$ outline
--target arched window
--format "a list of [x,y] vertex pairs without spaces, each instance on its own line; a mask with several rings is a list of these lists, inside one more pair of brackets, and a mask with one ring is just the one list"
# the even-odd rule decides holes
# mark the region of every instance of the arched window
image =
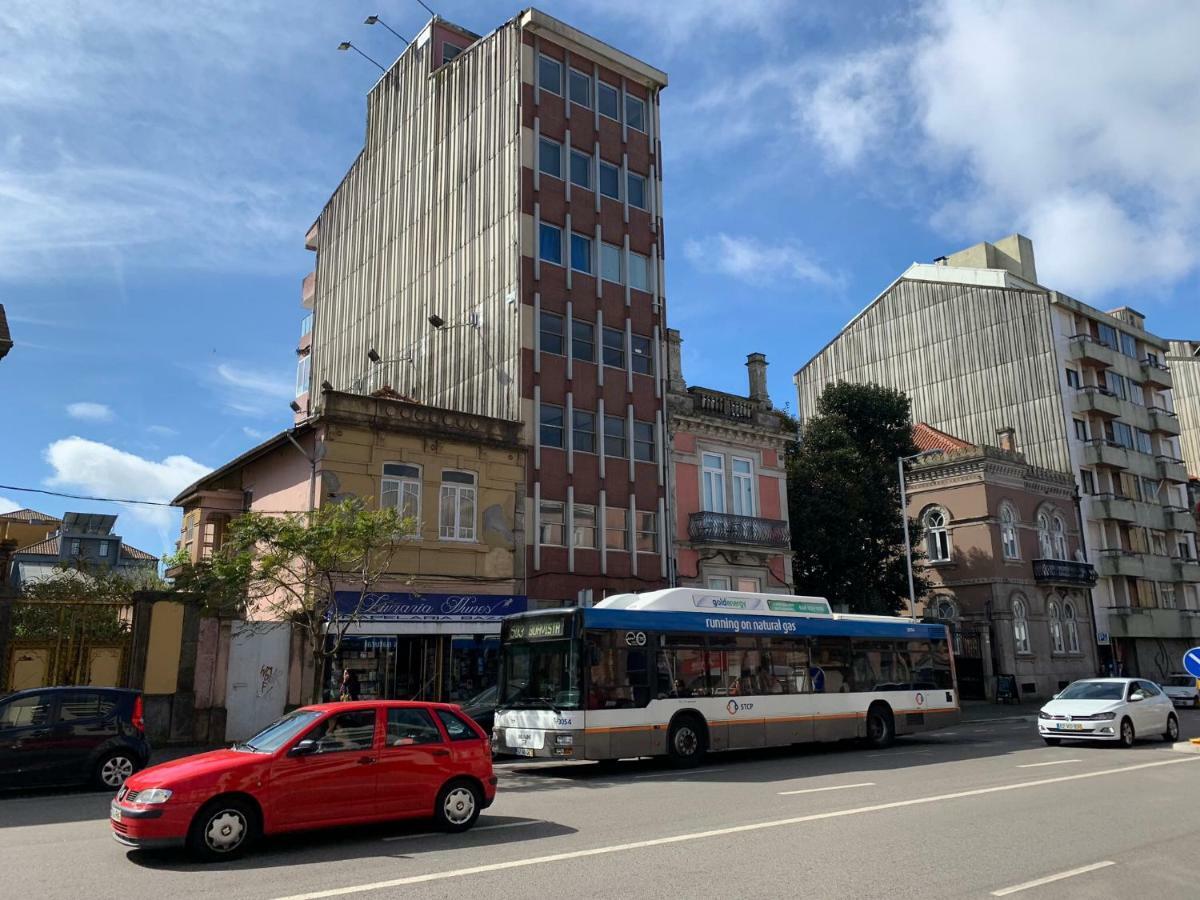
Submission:
[[930,609],[933,618],[944,620],[953,620],[957,618],[957,608],[952,598],[945,595],[939,595],[933,599]]
[[935,562],[950,560],[950,546],[947,526],[948,518],[945,511],[936,507],[928,509],[923,518],[924,526],[926,530],[926,551],[928,559]]
[[1037,527],[1039,543],[1040,558],[1045,559],[1054,559],[1051,532],[1050,516],[1044,511],[1037,514]]
[[1064,560],[1068,559],[1067,550],[1067,539],[1065,521],[1061,515],[1055,514],[1052,521],[1052,539],[1055,559]]
[[1066,644],[1067,651],[1071,653],[1079,653],[1080,650],[1076,611],[1073,603],[1069,600],[1064,602],[1064,617]]
[[1027,613],[1027,605],[1025,599],[1022,595],[1018,594],[1013,597],[1012,604],[1014,645],[1017,653],[1027,654],[1031,652],[1028,628]]
[[1048,604],[1047,608],[1048,612],[1049,626],[1053,652],[1062,654],[1065,650],[1063,634],[1063,626],[1061,610],[1058,602],[1052,600]]
[[1017,535],[1015,511],[1011,504],[1003,503],[1000,508],[1000,524],[1003,554],[1005,559],[1016,560],[1020,558],[1019,544]]

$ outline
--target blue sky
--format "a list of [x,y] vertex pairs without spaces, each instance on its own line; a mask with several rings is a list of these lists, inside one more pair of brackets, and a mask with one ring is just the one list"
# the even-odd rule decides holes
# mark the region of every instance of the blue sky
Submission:
[[[1102,308],[1134,304],[1161,335],[1200,337],[1200,152],[1200,5],[1161,3],[1152,15],[1124,3],[792,3],[781,0],[545,2],[545,10],[669,72],[663,119],[669,317],[684,334],[684,376],[691,383],[744,392],[746,352],[766,352],[775,402],[793,404],[790,374],[909,264],[1020,230],[1035,241],[1040,281]],[[134,0],[6,0],[0,14],[0,292],[18,346],[0,365],[6,435],[0,451],[0,483],[159,501],[289,422],[301,279],[313,266],[302,236],[362,144],[365,96],[379,73],[363,59],[334,50],[346,38],[386,64],[402,49],[390,33],[360,24],[372,12],[411,37],[426,17],[415,0],[200,0],[156,9]],[[158,554],[171,548],[179,521],[173,511],[118,506],[125,540]],[[516,5],[436,0],[438,13],[482,34],[516,13]],[[27,505],[53,514],[106,506],[0,490],[0,509]]]

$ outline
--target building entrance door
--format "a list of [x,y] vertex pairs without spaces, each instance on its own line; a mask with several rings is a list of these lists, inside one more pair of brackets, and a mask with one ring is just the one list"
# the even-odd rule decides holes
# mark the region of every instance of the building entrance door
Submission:
[[955,649],[955,667],[960,698],[964,700],[986,700],[986,688],[980,635],[976,633],[959,632],[952,626]]

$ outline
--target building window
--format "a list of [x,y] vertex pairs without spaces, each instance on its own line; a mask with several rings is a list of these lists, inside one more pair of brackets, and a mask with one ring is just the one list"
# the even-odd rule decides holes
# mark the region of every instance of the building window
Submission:
[[634,421],[634,455],[636,460],[651,462],[655,461],[655,427],[653,423]]
[[306,354],[298,359],[297,366],[295,389],[295,396],[298,397],[308,393],[311,379],[311,355]]
[[1068,600],[1064,602],[1064,626],[1067,652],[1077,655],[1080,651],[1077,616],[1075,607],[1072,601]]
[[1197,592],[1195,587],[1191,585],[1184,585],[1184,609],[1197,610]]
[[1136,339],[1131,335],[1121,332],[1119,336],[1120,338],[1120,348],[1122,353],[1127,356],[1136,359],[1138,358],[1136,346]]
[[541,89],[562,96],[562,63],[543,55],[539,57],[539,85]]
[[552,313],[542,312],[540,318],[539,344],[541,352],[562,355],[564,351],[563,317]]
[[732,510],[734,514],[744,516],[755,516],[753,465],[751,459],[734,457],[731,460],[731,481],[733,505]]
[[627,192],[629,205],[640,209],[646,210],[646,179],[641,175],[629,172],[627,179]]
[[629,256],[629,286],[643,291],[650,292],[650,274],[649,257],[631,252]]
[[1081,387],[1080,375],[1078,371],[1070,368],[1065,369],[1066,375],[1066,379],[1068,386],[1077,389]]
[[619,121],[619,90],[603,81],[597,81],[597,90],[598,109],[600,114],[614,120]]
[[602,355],[604,365],[621,369],[625,368],[624,332],[620,330],[604,326],[602,334]]
[[1087,424],[1084,420],[1073,419],[1075,436],[1077,440],[1084,441],[1088,441]]
[[1127,424],[1119,421],[1113,421],[1106,424],[1106,436],[1110,442],[1119,446],[1129,449],[1134,449],[1135,447],[1132,428]]
[[1159,502],[1159,494],[1160,484],[1155,480],[1150,478],[1142,477],[1140,480],[1142,495],[1146,502]]
[[1127,399],[1127,386],[1124,377],[1110,370],[1104,373],[1106,389],[1112,394],[1122,399]]
[[571,265],[574,270],[587,274],[592,274],[593,270],[592,249],[592,239],[580,234],[571,233]]
[[1049,628],[1053,652],[1061,654],[1065,651],[1063,631],[1063,626],[1059,604],[1052,600],[1047,605]]
[[586,108],[591,108],[592,103],[591,96],[591,77],[575,69],[571,69],[569,73],[569,89],[571,102],[578,104]]
[[1020,558],[1019,547],[1016,525],[1016,515],[1012,505],[1005,503],[1000,506],[1000,523],[1003,555],[1005,559],[1016,560]]
[[79,540],[72,540],[70,546],[70,555],[76,557],[81,554],[81,545]]
[[540,443],[542,447],[564,448],[564,411],[562,407],[544,403],[540,407]]
[[957,609],[952,598],[944,595],[938,595],[933,600],[930,606],[932,617],[939,620],[948,621],[953,621],[957,619]]
[[707,577],[707,588],[714,590],[725,590],[727,591],[732,589],[732,584],[731,577],[726,575],[711,575]]
[[562,144],[544,137],[539,140],[539,169],[541,173],[558,179],[562,179]]
[[1145,396],[1145,389],[1143,384],[1131,379],[1127,379],[1128,392],[1130,401],[1136,405],[1144,407],[1146,405]]
[[619,246],[601,243],[601,274],[603,279],[615,283],[623,283],[622,268],[623,249]]
[[98,557],[104,558],[108,556],[109,546],[109,542],[105,541],[100,541],[98,547]]
[[1055,515],[1052,521],[1052,535],[1054,554],[1054,558],[1060,560],[1068,560],[1066,527],[1064,519],[1059,515]]
[[1053,559],[1054,557],[1050,527],[1050,520],[1049,515],[1045,512],[1039,512],[1037,516],[1037,529],[1039,544],[1039,558],[1044,559]]
[[539,544],[543,546],[565,546],[565,532],[564,503],[556,501],[541,501],[539,508]]
[[950,548],[947,524],[947,516],[944,510],[933,508],[924,513],[924,526],[926,530],[926,550],[929,560],[933,562],[942,562],[950,560]]
[[632,353],[632,367],[634,372],[652,376],[654,372],[654,357],[652,339],[637,335],[632,335],[631,341]]
[[588,190],[592,190],[591,157],[577,150],[572,150],[570,157],[570,179],[572,184]]
[[1140,429],[1134,429],[1136,447],[1140,452],[1148,454],[1153,453],[1153,443],[1150,433]]
[[646,553],[658,553],[657,517],[655,512],[635,511],[636,533],[636,546],[637,552]]
[[627,510],[609,507],[605,509],[605,547],[609,550],[622,550],[627,551],[629,547],[629,540]]
[[640,99],[626,93],[625,106],[626,121],[628,126],[642,132],[646,132],[645,115],[645,103]]
[[447,42],[443,42],[442,47],[442,65],[450,62],[456,58],[462,53],[464,48],[451,44]]
[[1012,599],[1013,629],[1013,634],[1015,649],[1017,653],[1027,654],[1031,652],[1028,629],[1026,601],[1022,595],[1018,594]]
[[1098,342],[1114,350],[1119,350],[1118,331],[1113,327],[1103,323],[1098,323]]
[[418,466],[399,463],[384,463],[382,469],[380,507],[394,509],[401,518],[418,520],[420,516],[421,482],[421,471]]
[[574,359],[580,361],[595,362],[595,342],[594,325],[587,321],[572,318],[572,354]]
[[563,261],[562,234],[562,229],[543,222],[540,227],[539,248],[539,256],[542,261],[561,266]]
[[760,580],[756,577],[743,577],[736,578],[735,590],[741,592],[746,592],[755,593],[759,592],[761,585]]
[[445,540],[474,541],[476,531],[475,522],[476,496],[475,477],[473,473],[458,471],[443,471],[440,495],[439,530],[440,537]]
[[725,490],[724,457],[718,454],[710,453],[702,453],[702,494],[703,510],[720,513],[725,513]]
[[1096,493],[1095,486],[1095,480],[1094,473],[1090,470],[1080,469],[1080,481],[1081,493],[1085,495],[1093,495]]
[[616,200],[620,200],[620,169],[616,166],[601,160],[599,164],[599,189],[601,194]]
[[627,457],[626,429],[626,419],[621,416],[604,416],[604,455],[612,457]]
[[572,538],[573,546],[577,549],[596,549],[596,507],[589,505],[575,504],[573,508],[573,534]]
[[573,410],[573,441],[572,446],[574,451],[595,453],[595,414],[587,411]]

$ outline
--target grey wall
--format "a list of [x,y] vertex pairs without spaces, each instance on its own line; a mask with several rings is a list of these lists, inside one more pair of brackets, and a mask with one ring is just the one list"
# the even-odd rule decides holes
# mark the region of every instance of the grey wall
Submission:
[[1165,360],[1171,371],[1173,383],[1173,398],[1181,429],[1180,440],[1181,451],[1188,473],[1193,476],[1200,477],[1200,357],[1191,356],[1188,351],[1198,343],[1171,342],[1171,354]]

